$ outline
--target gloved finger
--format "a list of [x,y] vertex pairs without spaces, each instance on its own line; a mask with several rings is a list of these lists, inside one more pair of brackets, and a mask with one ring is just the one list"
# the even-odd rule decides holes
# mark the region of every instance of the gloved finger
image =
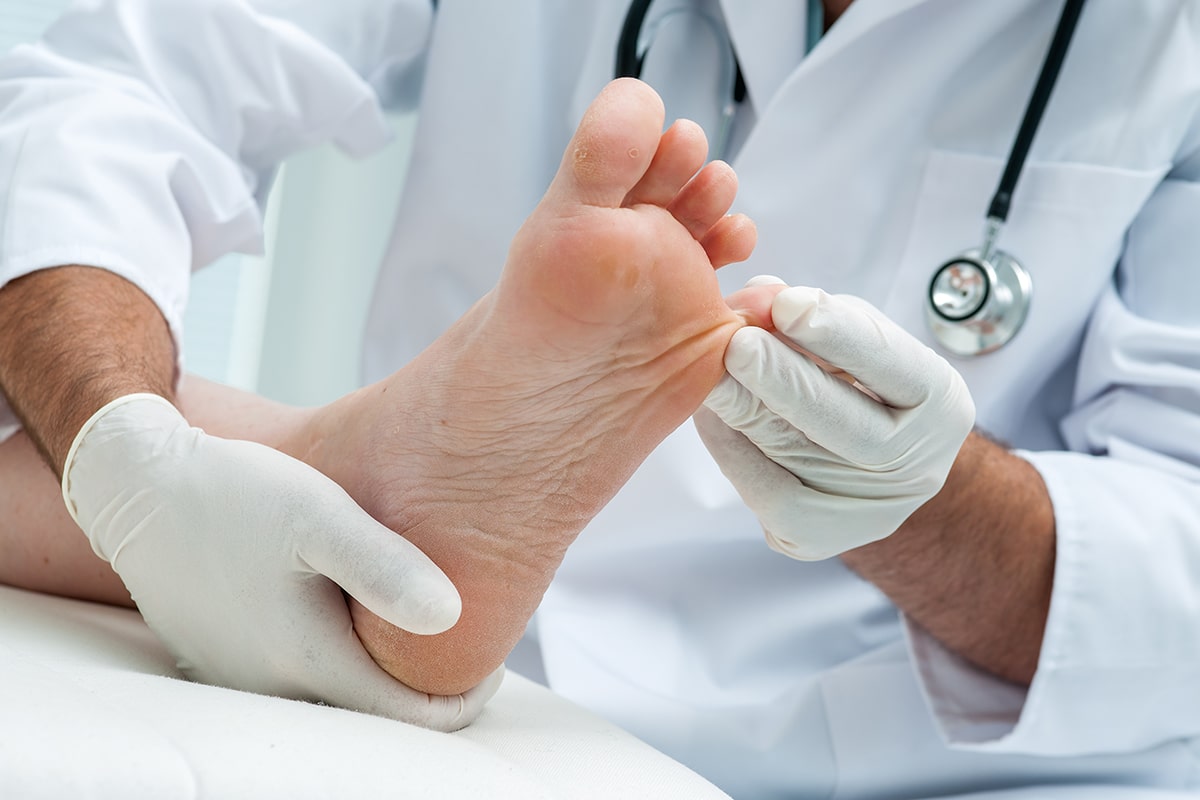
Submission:
[[[753,325],[771,331],[776,330],[771,311],[776,295],[790,287],[781,278],[771,275],[758,275],[749,279],[741,289],[726,298],[727,303],[733,310],[741,312],[746,308],[751,313],[743,313]],[[808,352],[801,349],[803,353],[827,371],[850,383],[854,383],[855,379],[843,370]],[[763,303],[767,304],[766,313],[762,313],[759,308]]]
[[771,309],[775,295],[787,287],[781,280],[772,276],[758,276],[749,280],[744,287],[726,296],[725,301],[729,308],[738,314],[750,325],[770,330],[774,327],[771,316]]
[[[844,515],[845,498],[826,495],[807,486],[793,474],[770,459],[746,436],[726,425],[710,408],[701,407],[692,418],[702,441],[748,507],[753,509],[761,524],[769,546],[793,559],[809,561],[825,559],[867,542],[837,522]],[[775,531],[784,532],[804,531],[802,535],[776,535]]]
[[309,519],[319,521],[297,546],[298,554],[311,569],[331,579],[372,612],[397,627],[413,633],[428,635],[444,632],[456,623],[461,613],[461,599],[457,590],[440,568],[413,544],[375,520],[358,506],[338,485],[317,473],[331,485],[322,502],[314,495],[309,498],[315,508],[309,510]]
[[812,443],[805,434],[772,409],[750,390],[737,381],[733,375],[726,373],[704,400],[703,406],[713,412],[728,426],[747,436],[762,450],[774,449],[775,444],[784,442],[793,449],[805,447]]
[[793,287],[778,293],[773,304],[772,317],[777,330],[803,349],[849,373],[886,403],[897,408],[910,408],[920,405],[934,392],[941,391],[957,375],[945,360],[872,306],[861,299],[843,295],[830,295],[821,290],[809,287]]
[[344,599],[335,587],[332,595],[317,587],[300,604],[314,606],[306,616],[307,637],[300,657],[303,661],[290,670],[299,682],[294,696],[315,699],[345,708],[361,711],[443,731],[451,731],[464,727],[472,721],[499,686],[502,676],[493,674],[478,687],[463,695],[447,696],[429,695],[412,689],[386,673],[366,652],[354,631]]
[[752,277],[745,282],[744,287],[747,288],[767,286],[787,286],[786,282],[777,276],[766,274],[761,274]]
[[[783,419],[813,442],[847,460],[864,465],[880,466],[899,456],[891,445],[904,444],[894,438],[903,414],[878,402],[860,390],[831,374],[764,331],[744,327],[734,334],[726,350],[725,365],[730,376],[743,386],[773,413]],[[733,423],[735,428],[748,433],[752,428]]]
[[[806,484],[819,490],[825,489],[814,482],[814,476],[830,477],[851,470],[861,473],[861,468],[813,441],[803,432],[770,408],[749,390],[727,373],[705,400],[704,406],[715,414],[728,426],[742,434],[766,456],[795,475],[802,476]],[[860,479],[856,485],[865,490]]]
[[374,663],[364,651],[365,662],[359,662],[331,695],[328,702],[342,707],[360,711],[443,732],[453,732],[471,724],[498,690],[504,679],[504,667],[492,673],[479,685],[460,695],[444,696],[427,694],[415,691],[390,676]]

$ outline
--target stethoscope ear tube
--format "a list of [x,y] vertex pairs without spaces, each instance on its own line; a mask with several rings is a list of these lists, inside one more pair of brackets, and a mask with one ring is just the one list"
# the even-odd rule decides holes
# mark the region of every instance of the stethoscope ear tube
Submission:
[[[630,6],[623,22],[616,51],[614,70],[614,78],[628,77],[640,79],[646,54],[639,49],[639,40],[645,25],[645,20],[653,0],[635,0]],[[740,104],[746,98],[747,90],[744,75],[739,61],[730,42],[730,51],[734,61],[734,80],[732,90],[732,104]]]
[[625,77],[640,78],[644,55],[638,52],[638,41],[652,0],[634,0],[625,17],[618,43],[614,73],[616,77]]

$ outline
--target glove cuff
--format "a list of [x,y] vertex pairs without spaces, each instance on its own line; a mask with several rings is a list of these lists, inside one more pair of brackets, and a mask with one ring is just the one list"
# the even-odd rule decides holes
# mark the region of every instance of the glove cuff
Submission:
[[84,424],[73,440],[64,463],[61,486],[63,499],[68,512],[75,523],[79,525],[78,513],[75,502],[71,498],[70,478],[79,447],[96,424],[111,411],[119,407],[133,402],[148,401],[164,405],[178,416],[179,410],[162,396],[150,393],[132,393],[115,399],[106,404],[94,413]]

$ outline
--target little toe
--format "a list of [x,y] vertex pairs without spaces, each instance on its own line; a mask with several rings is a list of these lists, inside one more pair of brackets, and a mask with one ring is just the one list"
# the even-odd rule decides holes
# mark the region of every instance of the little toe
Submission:
[[731,167],[723,162],[715,161],[708,164],[687,183],[667,206],[668,211],[698,240],[702,239],[713,226],[727,213],[735,198],[738,184],[736,175]]
[[627,195],[646,173],[658,148],[664,117],[663,102],[649,85],[634,79],[624,78],[610,82],[587,109],[566,151],[547,197],[554,201],[616,208],[621,206]]
[[703,166],[707,155],[707,141],[702,128],[697,123],[684,119],[676,121],[662,136],[656,152],[646,173],[625,198],[624,205],[651,204],[665,207]]

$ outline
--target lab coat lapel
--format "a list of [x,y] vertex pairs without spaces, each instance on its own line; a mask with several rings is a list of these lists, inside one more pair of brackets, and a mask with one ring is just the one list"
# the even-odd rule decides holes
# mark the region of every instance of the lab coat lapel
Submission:
[[[807,34],[807,0],[720,0],[752,100],[761,113],[803,59]],[[887,20],[933,0],[854,0],[810,56],[814,62],[824,60]]]
[[[878,26],[899,15],[936,0],[854,0],[825,36],[813,53],[814,57],[823,52],[831,53],[841,49],[855,41]],[[948,0],[937,0],[942,3]]]
[[757,108],[763,109],[804,57],[806,34],[807,0],[721,0],[721,5],[751,99]]

